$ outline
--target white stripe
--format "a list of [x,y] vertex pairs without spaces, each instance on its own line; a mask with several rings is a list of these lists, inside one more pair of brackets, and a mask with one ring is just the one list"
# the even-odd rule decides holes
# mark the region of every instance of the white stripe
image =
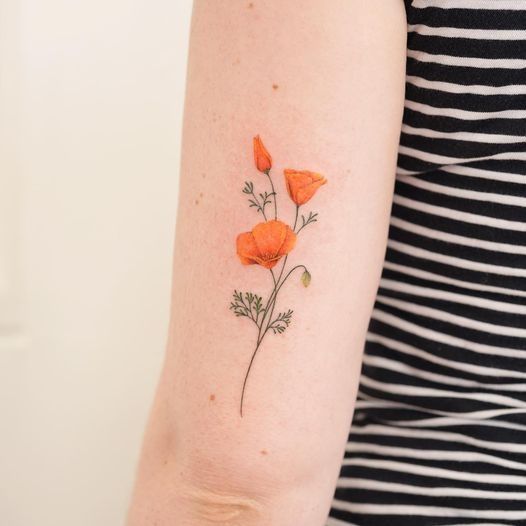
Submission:
[[515,231],[526,232],[526,222],[520,221],[515,221],[491,217],[438,206],[424,202],[420,202],[396,194],[392,197],[394,202],[403,206],[413,209],[447,218],[474,224]]
[[434,7],[442,9],[471,9],[494,10],[508,10],[525,11],[526,8],[523,0],[414,0],[411,5],[414,8],[419,9],[431,7]]
[[[433,450],[426,449],[425,451],[427,460],[435,460],[459,462],[459,463],[472,462],[485,463],[522,471],[526,471],[526,464],[487,454],[467,451]],[[373,443],[351,441],[346,444],[346,451],[351,453],[355,452],[370,453],[384,456],[402,457],[422,459],[422,450],[413,448],[389,446]]]
[[526,338],[526,328],[521,328],[485,322],[451,313],[447,311],[426,306],[419,304],[414,304],[407,301],[394,298],[378,294],[376,300],[384,304],[389,305],[405,312],[452,324],[458,327],[462,327],[497,335],[504,336],[522,338]]
[[[526,197],[486,192],[475,191],[434,183],[408,175],[402,175],[398,178],[402,182],[418,188],[445,195],[472,200],[515,206],[526,208]],[[526,227],[526,221],[522,222]]]
[[427,299],[431,298],[470,305],[481,308],[490,309],[495,311],[526,315],[526,305],[519,305],[512,303],[507,303],[445,291],[441,291],[436,289],[426,287],[422,287],[384,278],[381,281],[381,286],[392,290],[409,294],[420,296]]
[[495,377],[514,378],[524,379],[526,376],[526,371],[501,369],[494,367],[487,367],[469,363],[449,360],[407,344],[369,331],[367,335],[367,341],[380,344],[386,347],[408,355],[415,356],[431,363],[435,363],[442,366],[476,375]]
[[446,108],[436,107],[421,103],[409,100],[405,100],[405,107],[411,110],[427,115],[445,117],[471,121],[477,121],[489,119],[526,119],[526,110],[507,110],[488,112],[464,110],[455,108]]
[[495,474],[491,473],[474,473],[463,471],[459,471],[418,465],[397,461],[371,459],[359,457],[354,457],[350,458],[345,458],[343,464],[349,466],[358,465],[376,469],[381,469],[395,471],[436,478],[436,477],[473,482],[475,479],[477,483],[520,485],[526,486],[526,477],[524,476]]
[[406,75],[406,82],[421,88],[451,93],[464,94],[493,95],[522,95],[526,94],[526,85],[521,84],[515,85],[494,86],[482,85],[465,85],[439,81],[434,81],[411,75]]
[[383,515],[424,516],[449,517],[457,518],[462,517],[470,517],[483,519],[518,520],[526,519],[526,511],[492,510],[482,510],[442,507],[410,505],[390,505],[376,503],[370,504],[363,504],[346,502],[338,499],[334,499],[332,505],[334,509],[360,514]]
[[[470,388],[504,391],[526,392],[526,383],[516,384],[491,384],[469,380],[453,376],[448,376],[420,369],[401,362],[365,353],[363,359],[363,363],[371,366],[393,371],[416,378],[435,383]],[[506,414],[513,410],[506,410]]]
[[507,295],[526,297],[526,291],[522,291],[488,285],[475,283],[459,280],[445,276],[436,274],[416,268],[401,265],[385,260],[383,266],[388,269],[408,275],[427,280],[434,281],[438,283],[444,283],[467,289],[492,292]]
[[[445,398],[467,400],[473,400],[489,404],[500,405],[510,407],[526,409],[526,403],[511,397],[485,392],[459,392],[442,389],[416,386],[405,384],[397,384],[381,382],[370,378],[362,373],[360,380],[360,384],[382,392],[407,396],[411,396],[431,398]],[[409,421],[407,424],[412,425]]]
[[433,54],[417,50],[407,49],[407,57],[415,59],[420,62],[431,63],[450,66],[475,68],[484,69],[492,69],[496,68],[505,69],[521,69],[526,68],[526,60],[522,59],[502,58],[485,58],[461,56],[454,56],[439,54]]
[[526,255],[526,245],[516,245],[484,240],[475,238],[471,238],[439,230],[433,229],[406,221],[391,215],[390,224],[395,227],[424,237],[449,243],[461,245],[459,247],[468,246],[503,253],[501,252],[519,255]]
[[384,423],[391,425],[402,425],[411,428],[433,428],[458,426],[469,427],[490,427],[518,431],[522,432],[526,431],[526,426],[498,420],[489,420],[487,421],[481,420],[477,422],[467,419],[451,417],[437,417],[418,420],[413,420],[409,421],[405,420],[386,420]]
[[386,426],[379,424],[369,424],[362,427],[352,427],[352,433],[362,435],[373,434],[373,435],[402,437],[414,439],[444,441],[450,443],[459,443],[466,444],[484,449],[489,449],[511,453],[515,453],[526,454],[526,444],[514,442],[499,442],[477,439],[470,436],[448,431],[405,428],[398,428],[391,426]]
[[458,165],[456,166],[450,166],[442,168],[442,171],[459,175],[465,175],[471,177],[479,178],[497,181],[521,184],[526,184],[526,175],[486,170],[467,166]]
[[416,128],[403,123],[402,132],[411,135],[415,135],[423,137],[456,141],[464,141],[491,144],[518,144],[526,142],[524,136],[516,136],[501,134],[491,134],[461,131],[453,132],[448,132],[435,130],[424,128]]
[[[328,517],[327,519],[326,526],[358,526],[353,523],[342,521],[332,517]],[[473,525],[476,526],[478,525]]]
[[398,151],[400,153],[423,161],[440,165],[463,164],[479,161],[496,159],[501,160],[526,160],[526,152],[505,152],[487,155],[482,157],[462,158],[458,158],[441,155],[419,150],[406,146],[400,145]]
[[526,268],[521,268],[507,267],[489,264],[455,257],[433,252],[393,240],[389,240],[388,245],[390,248],[409,255],[469,270],[507,276],[521,277],[522,278],[526,277]]
[[526,351],[512,349],[500,346],[495,346],[474,342],[456,337],[448,334],[435,331],[415,324],[376,308],[373,311],[372,317],[377,320],[390,325],[404,331],[429,340],[435,342],[440,342],[452,346],[457,347],[462,350],[467,350],[481,354],[485,354],[497,356],[502,356],[516,358],[523,360],[526,358]]
[[526,40],[526,31],[518,29],[517,30],[495,29],[477,29],[446,27],[434,27],[421,24],[409,24],[407,27],[408,32],[412,32],[426,36],[435,36],[451,38],[464,38],[469,39],[513,41],[522,40]]
[[[429,420],[435,420],[437,426],[444,426],[440,423],[446,420],[453,420],[474,426],[481,426],[485,425],[498,426],[502,424],[509,429],[515,429],[521,431],[526,431],[526,425],[511,423],[513,422],[495,421],[488,420],[499,417],[526,413],[526,408],[505,408],[464,412],[458,412],[444,411],[418,405],[391,400],[369,395],[363,391],[359,391],[359,396],[355,403],[358,410],[384,409],[405,409],[433,415],[433,418],[429,417],[412,420],[403,420],[399,421],[389,420],[389,424],[396,423],[396,426],[411,427],[415,424]],[[384,425],[388,421],[383,421]]]
[[392,482],[384,482],[380,480],[374,480],[362,478],[342,478],[338,479],[337,488],[354,488],[363,489],[371,491],[377,491],[418,495],[423,495],[431,497],[447,497],[470,498],[501,500],[526,500],[526,492],[499,491],[483,490],[467,488],[443,487],[422,487]]

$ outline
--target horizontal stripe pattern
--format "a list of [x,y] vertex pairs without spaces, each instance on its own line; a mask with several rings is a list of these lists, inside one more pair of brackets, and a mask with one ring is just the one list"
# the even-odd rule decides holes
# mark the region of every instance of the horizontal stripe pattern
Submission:
[[505,526],[526,524],[526,0],[406,0],[408,23],[406,96],[388,244],[383,272],[367,337],[359,392],[353,421],[327,526]]

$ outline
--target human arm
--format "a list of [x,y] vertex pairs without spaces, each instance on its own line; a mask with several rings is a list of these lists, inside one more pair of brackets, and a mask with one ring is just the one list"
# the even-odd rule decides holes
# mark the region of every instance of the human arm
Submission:
[[[253,0],[197,0],[195,4],[191,39],[174,269],[171,321],[166,357],[147,432],[128,526],[165,525],[321,526],[327,514],[349,428],[361,362],[362,348],[383,261],[403,103],[406,27],[402,0]],[[235,316],[229,307],[234,290],[251,291],[272,302],[273,279],[269,269],[259,264],[245,265],[236,252],[236,237],[265,220],[255,207],[247,207],[250,195],[241,191],[247,180],[254,183],[255,193],[276,190],[278,219],[293,229],[297,206],[286,191],[284,168],[306,169],[323,175],[328,181],[300,208],[300,214],[318,212],[317,220],[300,231],[286,261],[288,269],[305,264],[312,278],[308,288],[299,280],[305,269],[297,268],[279,290],[273,314],[293,309],[291,325],[281,334],[268,330],[254,355],[260,329],[248,316]],[[272,157],[271,180],[253,164],[252,137],[259,134]],[[274,217],[273,201],[265,209],[270,221]],[[278,277],[284,255],[272,269]]]

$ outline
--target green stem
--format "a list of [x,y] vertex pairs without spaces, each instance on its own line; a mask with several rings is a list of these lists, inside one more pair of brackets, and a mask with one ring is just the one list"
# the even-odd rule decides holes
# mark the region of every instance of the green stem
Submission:
[[245,376],[243,384],[241,397],[240,404],[240,416],[243,417],[243,408],[244,398],[248,377],[252,367],[255,358],[261,342],[258,342],[254,351],[251,357]]
[[[299,206],[301,205],[296,205],[296,211],[294,224],[293,229],[293,231],[295,231],[297,223],[298,218]],[[301,228],[300,229],[301,231]]]
[[[274,287],[270,294],[264,309],[262,318],[259,326],[258,327],[258,334],[257,338],[258,346],[261,341],[260,339],[262,327],[268,313],[268,307],[274,295],[279,278],[276,281],[276,278],[272,269],[269,269],[273,279]],[[281,278],[281,273],[280,276]]]
[[274,207],[274,218],[276,221],[277,217],[277,209],[276,194],[272,180],[270,174],[270,170],[268,170],[265,172],[269,180],[271,187],[273,197]]
[[[256,346],[251,357],[245,376],[242,389],[240,404],[240,416],[243,417],[243,407],[244,399],[248,378],[256,356],[264,337],[268,331],[272,321],[272,316],[276,302],[278,292],[294,270],[301,267],[307,270],[304,265],[297,265],[289,271],[280,283],[280,280],[284,270],[286,260],[286,256],[279,276],[277,280],[276,279],[273,271],[270,269],[274,284],[274,288],[266,305],[263,317],[259,326],[258,336]],[[264,332],[261,335],[262,328],[270,306],[271,306],[270,313]]]
[[281,288],[293,271],[299,268],[304,268],[305,272],[307,270],[305,266],[300,264],[301,265],[297,265],[290,270],[276,288],[272,303],[270,314],[265,330],[258,341],[260,342],[262,341],[272,322],[272,316],[276,302],[278,293]]
[[267,218],[264,210],[264,206],[261,205],[258,198],[256,196],[252,190],[251,194],[256,202],[257,202],[259,209],[261,212],[265,220],[266,222],[267,220]]
[[272,269],[269,269],[273,279],[274,287],[270,295],[264,310],[262,319],[259,325],[256,323],[258,327],[258,333],[256,346],[251,357],[245,376],[243,384],[241,397],[240,404],[240,416],[243,417],[243,406],[244,398],[247,382],[252,366],[261,343],[263,338],[259,336],[261,336],[261,331],[265,318],[267,315],[267,310],[271,300],[275,292],[277,284],[278,283]]

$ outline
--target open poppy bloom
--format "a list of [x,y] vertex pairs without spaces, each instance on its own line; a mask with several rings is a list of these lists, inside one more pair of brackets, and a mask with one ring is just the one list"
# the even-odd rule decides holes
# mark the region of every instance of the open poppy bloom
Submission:
[[266,268],[270,269],[275,266],[280,259],[294,248],[296,241],[296,235],[288,225],[278,220],[272,220],[260,223],[255,226],[252,231],[239,234],[236,240],[237,252],[242,264],[248,265],[253,264],[258,264]]
[[253,138],[254,158],[257,170],[264,173],[268,173],[272,166],[272,159],[270,155],[266,149],[259,135],[258,135]]
[[299,206],[304,204],[311,199],[318,189],[321,186],[327,183],[327,179],[320,174],[304,170],[285,169],[284,171],[287,190],[289,195],[295,204]]

